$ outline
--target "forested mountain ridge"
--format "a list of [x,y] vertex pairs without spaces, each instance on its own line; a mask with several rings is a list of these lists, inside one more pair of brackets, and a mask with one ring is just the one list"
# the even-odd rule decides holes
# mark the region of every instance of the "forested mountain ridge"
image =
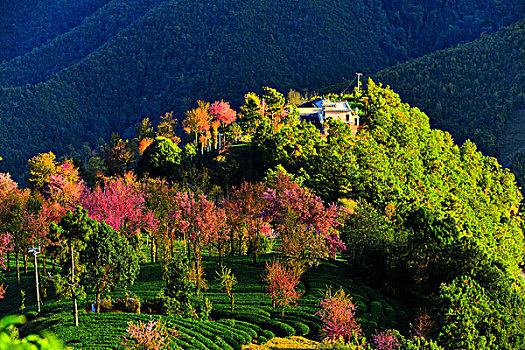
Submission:
[[[512,150],[517,151],[525,146],[525,139],[514,138],[513,145],[509,145],[508,138],[512,129],[518,127],[523,114],[515,113],[525,108],[525,20],[522,20],[491,35],[486,35],[475,41],[425,56],[381,71],[375,75],[375,79],[395,87],[407,102],[416,104],[429,115],[433,126],[451,132],[458,143],[470,138],[485,152],[493,156],[498,156],[505,166],[512,166]],[[512,115],[516,115],[511,124],[509,119]]]
[[[75,3],[34,0],[28,3],[16,2],[3,6],[0,16],[11,25],[2,27],[0,75],[0,133],[3,161],[0,168],[16,173],[33,154],[51,149],[61,154],[69,143],[78,148],[85,141],[94,144],[100,137],[108,138],[110,131],[125,132],[143,116],[154,117],[172,109],[179,117],[197,99],[231,99],[246,91],[268,84],[284,91],[288,89],[311,90],[352,74],[357,70],[372,72],[422,53],[475,37],[482,31],[491,31],[519,16],[519,11],[509,11],[510,16],[496,16],[509,4],[493,1],[482,4],[476,1],[432,2],[417,3],[406,1],[395,6],[389,1],[362,2],[320,1],[265,2],[260,0],[198,3],[187,3],[176,0],[118,1],[82,1]],[[456,34],[453,29],[463,26],[473,29]],[[30,28],[36,28],[36,34],[32,37]]]
[[0,54],[0,61],[12,59],[29,51],[33,48],[38,47],[59,35],[65,33],[79,25],[87,17],[112,0],[87,0],[67,1],[45,0],[14,0],[12,1],[1,1],[0,6]]

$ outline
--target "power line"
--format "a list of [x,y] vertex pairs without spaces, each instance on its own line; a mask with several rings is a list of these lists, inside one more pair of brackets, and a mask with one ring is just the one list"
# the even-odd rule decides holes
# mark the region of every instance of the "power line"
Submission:
[[342,96],[346,91],[353,83],[356,79],[355,76],[354,78],[348,85],[341,93]]

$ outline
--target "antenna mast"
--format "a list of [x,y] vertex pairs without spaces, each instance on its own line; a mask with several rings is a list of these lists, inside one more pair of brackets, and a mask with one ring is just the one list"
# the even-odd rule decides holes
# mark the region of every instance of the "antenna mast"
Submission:
[[360,76],[363,74],[358,72],[356,73],[358,81],[357,86],[357,92],[359,95],[360,87]]

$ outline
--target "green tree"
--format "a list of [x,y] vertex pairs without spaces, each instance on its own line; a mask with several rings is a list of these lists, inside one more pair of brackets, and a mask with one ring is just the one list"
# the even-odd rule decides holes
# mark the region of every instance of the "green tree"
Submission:
[[151,177],[164,177],[168,179],[172,178],[177,169],[177,168],[181,161],[181,149],[170,139],[163,137],[157,137],[151,145],[147,147],[138,163],[137,173],[142,177],[147,173]]
[[177,252],[172,258],[164,273],[164,278],[166,282],[166,289],[163,291],[166,296],[163,302],[167,308],[166,312],[196,319],[207,319],[211,310],[211,304],[209,300],[203,296],[196,295],[195,285],[192,280],[192,273],[187,260],[182,252]]
[[32,158],[28,161],[28,165],[29,175],[28,181],[30,188],[35,189],[42,191],[49,181],[50,176],[54,175],[56,172],[57,164],[55,160],[56,156],[51,152],[46,153],[42,153]]
[[97,313],[100,312],[100,304],[101,296],[104,292],[109,291],[116,285],[120,285],[125,288],[133,283],[140,269],[138,261],[138,256],[126,239],[104,222],[101,223],[95,222],[92,233],[89,238],[86,248],[80,253],[80,262],[84,267],[86,272],[82,276],[83,285],[87,287],[91,287],[96,293]]
[[68,211],[65,217],[62,218],[58,224],[51,224],[50,231],[50,237],[54,244],[54,249],[62,249],[62,275],[55,276],[55,281],[57,285],[57,294],[73,298],[73,307],[74,325],[78,327],[78,311],[77,298],[84,295],[83,289],[80,283],[80,275],[84,270],[79,262],[80,253],[87,247],[87,243],[94,230],[96,229],[97,222],[89,217],[87,211],[79,206],[74,212]]
[[440,297],[443,304],[443,327],[439,335],[438,340],[446,349],[468,350],[487,349],[493,349],[497,348],[496,336],[491,332],[495,311],[494,305],[484,289],[470,276],[464,275],[458,277],[449,285],[443,285],[441,288],[441,293]]
[[231,312],[234,312],[234,301],[233,288],[236,283],[237,285],[237,280],[235,276],[232,272],[231,269],[221,264],[221,270],[216,272],[217,276],[216,279],[220,284],[222,288],[226,293],[230,299]]

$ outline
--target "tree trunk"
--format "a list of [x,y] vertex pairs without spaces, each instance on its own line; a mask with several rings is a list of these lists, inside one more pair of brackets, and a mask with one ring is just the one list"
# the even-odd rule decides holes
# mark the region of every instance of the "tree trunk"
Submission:
[[23,255],[24,265],[24,274],[27,275],[28,273],[28,258],[27,254],[25,254]]
[[185,238],[186,246],[185,244],[186,249],[188,262],[192,261],[191,260],[191,257],[190,244],[189,240]]
[[232,230],[234,229],[230,230],[230,256],[234,256],[234,230]]
[[231,298],[230,296],[231,302],[231,311],[233,314],[234,310],[234,296],[232,292],[231,294]]
[[218,250],[218,257],[219,267],[222,266],[222,248],[221,246]]
[[254,247],[253,250],[253,263],[256,265],[258,261],[257,247]]
[[282,319],[284,319],[284,314],[285,308],[283,304],[282,311],[282,315],[281,313]]
[[77,327],[79,326],[78,313],[78,309],[76,293],[73,290],[72,294],[74,311],[74,326]]
[[199,269],[198,265],[196,261],[193,262],[193,263],[195,278],[195,282],[196,292],[197,296],[200,296],[200,286]]
[[17,250],[16,255],[16,264],[17,278],[17,282],[19,286],[21,283],[20,275],[19,258],[19,253]]
[[74,317],[74,326],[77,327],[79,326],[78,314],[78,310],[77,299],[75,290],[75,286],[74,267],[75,269],[74,262],[74,249],[72,245],[70,245],[71,257],[71,283],[72,293]]
[[196,253],[198,252],[194,252],[194,260],[195,276],[196,284],[197,296],[200,296],[200,291],[202,284],[202,280],[201,282],[202,277],[201,273],[202,269],[202,255],[201,257],[202,252]]
[[150,252],[151,262],[153,263],[155,262],[154,249],[154,240],[152,236],[150,243]]
[[[42,298],[47,298],[47,287],[45,282],[41,284]],[[46,260],[45,255],[42,259],[43,273],[44,276],[47,276],[47,271]]]
[[99,313],[100,313],[100,307],[101,295],[101,291],[99,290],[97,290],[96,297],[96,301],[97,305],[96,312]]
[[10,272],[11,270],[10,263],[10,259],[11,255],[9,250],[7,253],[7,271]]

